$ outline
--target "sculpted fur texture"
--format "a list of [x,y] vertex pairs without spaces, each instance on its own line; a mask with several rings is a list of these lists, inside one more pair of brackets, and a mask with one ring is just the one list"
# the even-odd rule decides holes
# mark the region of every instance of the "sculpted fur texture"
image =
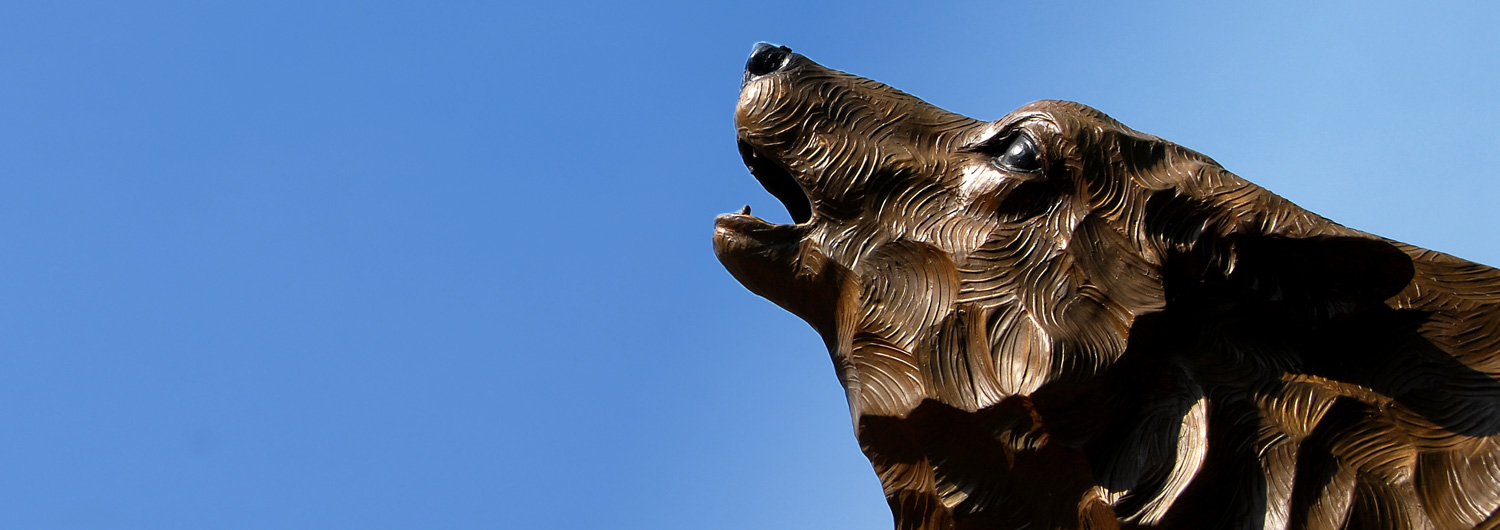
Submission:
[[1059,100],[1031,103],[992,123],[952,114],[885,85],[821,66],[785,48],[761,44],[751,57],[734,117],[742,153],[753,174],[788,207],[796,224],[775,225],[745,213],[719,216],[713,246],[722,263],[745,287],[807,320],[822,335],[846,393],[861,447],[874,466],[900,529],[1100,528],[1250,529],[1487,528],[1500,524],[1500,306],[1500,270],[1342,227],[1242,179],[1202,154],[1133,130],[1089,107]]

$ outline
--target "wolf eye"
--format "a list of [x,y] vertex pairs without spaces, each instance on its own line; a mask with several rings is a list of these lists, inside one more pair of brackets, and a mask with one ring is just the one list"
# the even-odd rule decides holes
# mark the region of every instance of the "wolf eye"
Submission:
[[1004,168],[1013,171],[1027,173],[1039,171],[1042,169],[1036,145],[1032,139],[1026,134],[1017,133],[1002,143],[1004,151],[996,157],[997,163]]

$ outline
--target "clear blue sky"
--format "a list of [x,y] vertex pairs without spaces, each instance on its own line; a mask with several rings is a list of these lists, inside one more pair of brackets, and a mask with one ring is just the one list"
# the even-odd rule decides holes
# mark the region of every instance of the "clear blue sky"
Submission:
[[272,2],[82,3],[6,2],[0,9],[0,519],[7,528],[205,529],[217,528],[881,529],[891,524],[878,484],[852,437],[846,406],[821,342],[803,323],[741,288],[714,260],[710,243],[712,217],[747,204],[773,220],[788,216],[743,168],[734,146],[731,115],[744,58],[758,39],[785,44],[827,65],[879,79],[958,112],[992,120],[1035,98],[1071,99],[1093,105],[1132,126],[1205,152],[1241,175],[1347,225],[1483,262],[1500,264],[1500,234],[1492,207],[1500,198],[1500,16],[1494,3],[1346,4],[1340,9],[1269,3],[1217,11],[1154,4],[1009,6],[992,3],[714,3]]

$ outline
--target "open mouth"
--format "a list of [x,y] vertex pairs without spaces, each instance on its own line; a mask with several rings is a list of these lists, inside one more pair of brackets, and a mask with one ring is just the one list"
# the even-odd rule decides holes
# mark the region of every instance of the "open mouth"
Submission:
[[798,181],[784,167],[758,152],[754,146],[744,140],[738,140],[739,151],[747,167],[765,189],[778,199],[787,210],[795,224],[804,224],[812,219],[812,206],[809,198]]

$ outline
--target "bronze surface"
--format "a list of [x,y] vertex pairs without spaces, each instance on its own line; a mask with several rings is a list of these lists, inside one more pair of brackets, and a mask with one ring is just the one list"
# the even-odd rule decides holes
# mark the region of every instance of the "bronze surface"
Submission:
[[1500,270],[1340,226],[1232,174],[1204,155],[1126,127],[1092,108],[1062,100],[1033,102],[992,123],[952,114],[880,83],[823,67],[785,48],[761,44],[749,62],[734,119],[742,154],[755,176],[788,207],[796,224],[774,225],[746,213],[721,215],[715,223],[714,252],[745,287],[805,319],[821,334],[846,393],[860,446],[875,467],[899,529],[1102,528],[1250,529],[1489,528],[1500,524]]

